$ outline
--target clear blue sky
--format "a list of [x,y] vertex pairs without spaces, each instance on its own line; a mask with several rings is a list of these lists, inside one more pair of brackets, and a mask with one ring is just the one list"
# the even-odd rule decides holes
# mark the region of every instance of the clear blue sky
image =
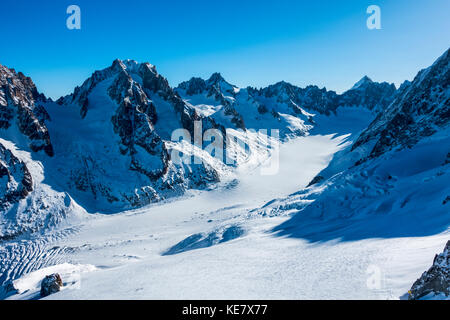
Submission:
[[[23,72],[32,77],[41,92],[54,98],[71,92],[75,86],[81,84],[93,71],[110,65],[115,58],[128,58],[152,63],[174,85],[193,76],[207,77],[217,70],[231,83],[241,86],[265,86],[281,79],[302,86],[313,84],[340,92],[347,89],[366,74],[374,80],[400,83],[406,79],[412,79],[418,70],[428,66],[450,46],[450,0],[320,0],[312,1],[291,0],[230,0],[226,1],[206,0],[145,0],[109,1],[77,0],[41,1],[15,0],[0,2],[0,24],[1,36],[0,63]],[[82,30],[68,30],[66,26],[66,8],[71,4],[80,5],[82,15]],[[382,30],[368,30],[366,26],[366,9],[371,3],[381,7]]]

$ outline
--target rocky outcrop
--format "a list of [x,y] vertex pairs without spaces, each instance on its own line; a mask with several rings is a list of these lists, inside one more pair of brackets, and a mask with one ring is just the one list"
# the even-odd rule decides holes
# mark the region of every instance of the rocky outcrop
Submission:
[[0,65],[0,130],[6,130],[15,125],[16,125],[21,133],[28,138],[30,149],[35,152],[43,150],[49,157],[54,155],[53,148],[48,130],[44,122],[46,112],[44,108],[41,104],[46,101],[45,96],[39,94],[34,84],[30,78],[25,76],[20,72],[18,73],[14,70]]
[[392,104],[383,112],[379,114],[366,130],[362,133],[353,146],[352,150],[372,142],[374,146],[366,158],[372,158],[377,157],[386,152],[395,148],[399,149],[412,147],[421,139],[432,135],[442,128],[448,125],[450,117],[450,68],[449,64],[450,60],[450,50],[447,50],[432,66],[419,72],[412,83],[406,83],[401,87]]
[[187,95],[191,96],[193,95],[200,94],[206,90],[207,90],[207,88],[206,81],[201,78],[195,77],[194,77],[187,81],[183,82],[178,85],[178,88],[181,89],[185,90]]
[[257,100],[261,100],[261,98],[272,98],[279,104],[286,104],[290,105],[294,114],[300,112],[297,106],[313,111],[325,114],[330,114],[335,108],[334,106],[337,99],[337,94],[333,91],[327,91],[325,88],[321,89],[316,86],[309,86],[305,88],[300,88],[284,81],[282,81],[261,89],[248,88],[251,95]]
[[40,293],[41,297],[45,297],[55,293],[59,292],[63,286],[63,283],[60,275],[56,273],[54,274],[48,275],[42,280]]
[[0,210],[3,211],[26,197],[33,189],[33,179],[25,163],[18,159],[11,151],[7,149],[0,143]]
[[416,300],[424,297],[430,294],[436,296],[442,294],[446,296],[450,296],[450,241],[448,241],[442,253],[435,256],[433,264],[429,270],[423,273],[421,277],[414,283],[409,293],[409,300]]
[[[119,106],[112,118],[115,133],[120,136],[122,145],[121,153],[131,156],[131,164],[130,169],[135,170],[147,176],[152,180],[157,180],[167,172],[169,164],[169,155],[165,146],[162,140],[155,130],[154,125],[157,120],[157,115],[155,107],[145,94],[140,84],[134,81],[130,75],[123,69],[108,90],[108,94]],[[142,163],[136,155],[139,153],[137,145],[146,151],[149,155],[158,157],[161,163],[157,164],[153,161],[151,165]],[[144,72],[143,77],[144,84],[148,78]]]

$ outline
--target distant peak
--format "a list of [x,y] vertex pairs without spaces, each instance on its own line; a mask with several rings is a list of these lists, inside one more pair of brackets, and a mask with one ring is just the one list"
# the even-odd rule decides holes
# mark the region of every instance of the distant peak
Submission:
[[355,84],[352,88],[352,89],[356,89],[364,85],[369,83],[373,83],[373,82],[366,74],[363,78],[356,83]]
[[211,75],[211,76],[208,80],[208,82],[213,83],[218,83],[224,81],[225,81],[225,80],[219,72],[216,72]]
[[135,60],[129,59],[122,60],[120,59],[115,59],[112,64],[112,68],[116,70],[118,69],[121,70],[127,70],[131,72],[137,72],[137,74],[139,70],[143,70],[145,68],[156,72],[156,68],[151,64],[147,62],[141,63]]
[[283,80],[281,81],[280,81],[276,83],[275,82],[275,86],[285,87],[289,87],[293,85],[291,84],[290,83]]
[[119,67],[123,69],[127,68],[126,67],[122,60],[118,59],[115,59],[112,64],[113,69],[115,67]]

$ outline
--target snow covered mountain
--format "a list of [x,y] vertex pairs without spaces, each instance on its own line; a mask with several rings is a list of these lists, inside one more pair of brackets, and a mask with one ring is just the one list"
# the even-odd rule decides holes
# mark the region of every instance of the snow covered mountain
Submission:
[[[171,160],[168,144],[173,130],[183,128],[193,133],[194,129],[194,121],[201,121],[204,130],[211,128],[222,128],[209,118],[199,116],[194,109],[187,106],[168,84],[167,80],[156,72],[155,67],[147,63],[141,64],[130,60],[124,61],[116,60],[110,67],[96,72],[70,95],[45,105],[51,119],[47,123],[53,136],[56,156],[49,163],[69,189],[79,198],[82,204],[92,210],[108,211],[141,206],[176,195],[180,195],[188,188],[203,188],[210,182],[218,182],[219,174],[206,162],[177,167]],[[66,128],[75,128],[69,132]],[[76,164],[67,167],[67,163]]]
[[274,215],[293,214],[291,219],[274,229],[281,234],[305,238],[315,241],[334,239],[352,240],[376,237],[398,237],[430,235],[445,231],[450,223],[448,201],[450,193],[449,179],[450,133],[449,123],[450,117],[450,49],[430,67],[419,72],[412,83],[405,84],[396,95],[395,99],[360,135],[354,144],[336,154],[327,168],[314,178],[308,187],[284,199],[275,200],[262,209],[264,213]]

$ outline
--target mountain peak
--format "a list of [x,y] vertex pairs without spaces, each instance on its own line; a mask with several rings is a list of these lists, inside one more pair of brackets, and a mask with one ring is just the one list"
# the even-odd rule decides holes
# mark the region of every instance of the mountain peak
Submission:
[[219,72],[216,72],[211,75],[211,76],[207,81],[208,83],[212,83],[216,84],[222,82],[226,82],[225,80]]
[[357,89],[361,87],[370,83],[373,83],[373,81],[366,75],[356,83],[355,84],[352,88],[351,90]]

